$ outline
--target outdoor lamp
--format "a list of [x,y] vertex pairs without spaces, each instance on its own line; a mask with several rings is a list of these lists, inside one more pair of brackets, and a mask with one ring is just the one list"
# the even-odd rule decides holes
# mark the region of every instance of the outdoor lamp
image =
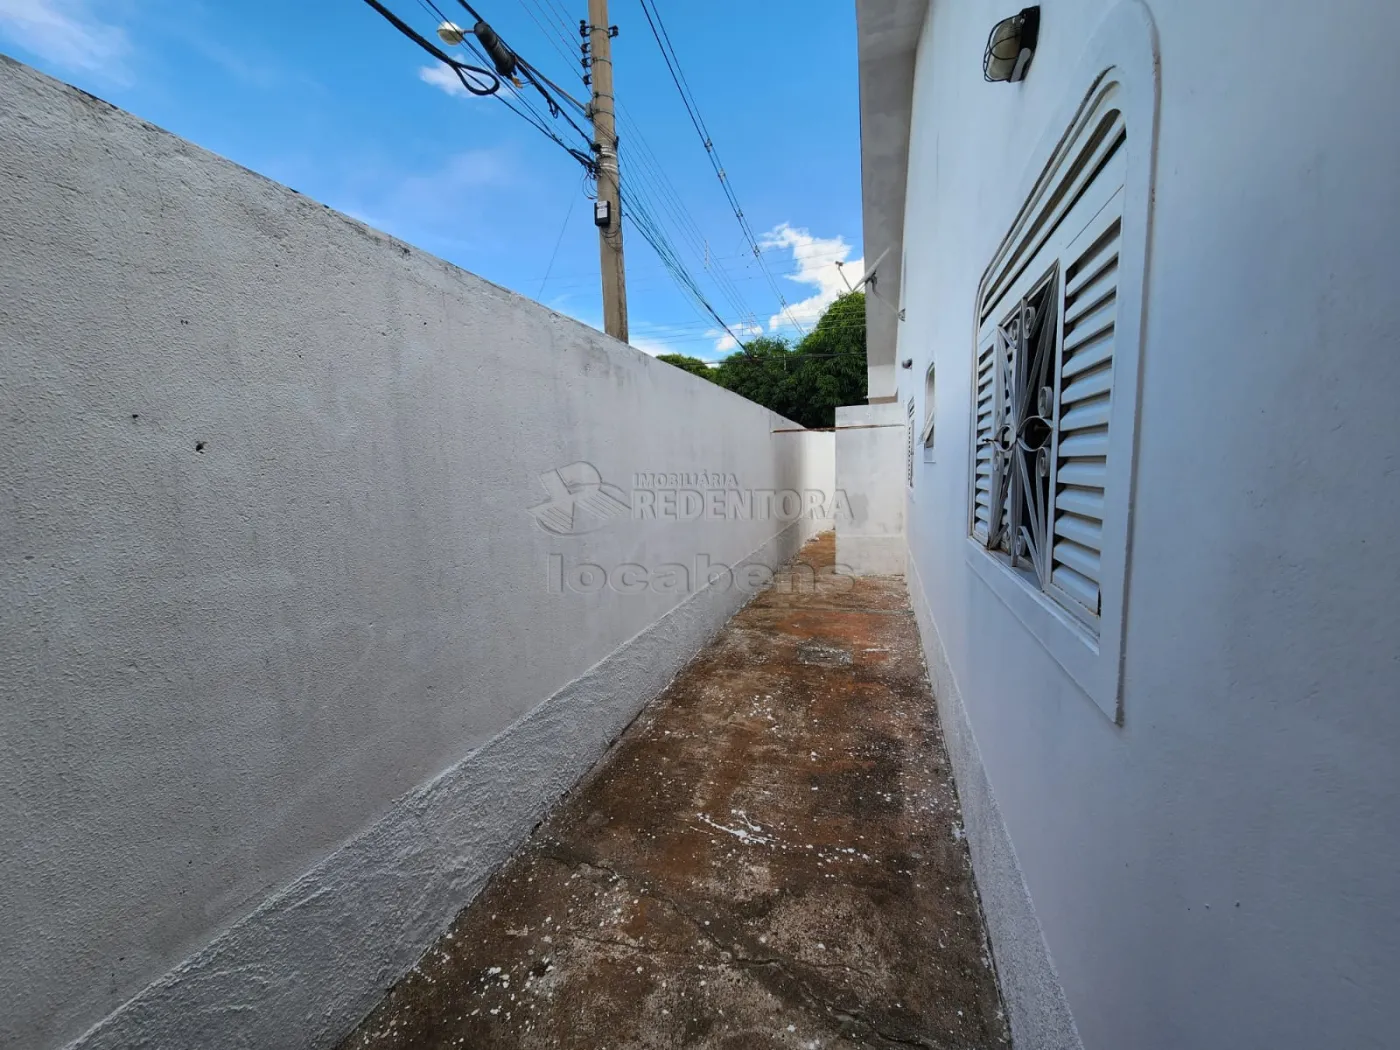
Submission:
[[437,28],[436,33],[442,41],[450,46],[456,46],[461,44],[465,38],[466,31],[456,24],[449,21],[444,21]]
[[1038,39],[1040,16],[1039,5],[1023,9],[1018,15],[1004,19],[993,27],[986,46],[983,63],[984,79],[990,82],[1016,82],[1023,79],[1031,62]]

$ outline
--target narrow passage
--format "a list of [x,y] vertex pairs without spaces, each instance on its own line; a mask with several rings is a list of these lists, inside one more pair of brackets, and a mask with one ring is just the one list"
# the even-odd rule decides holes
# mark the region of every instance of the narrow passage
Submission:
[[974,891],[958,806],[903,579],[832,576],[833,538],[828,533],[805,546],[793,571],[743,609],[647,710],[436,944],[342,1045],[346,1050],[372,1047],[617,1050],[893,1047],[990,1048],[1009,1045]]

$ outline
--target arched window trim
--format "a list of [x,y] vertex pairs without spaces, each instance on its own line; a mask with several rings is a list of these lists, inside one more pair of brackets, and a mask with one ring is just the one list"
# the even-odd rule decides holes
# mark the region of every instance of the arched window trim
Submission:
[[[983,274],[974,311],[967,562],[1106,714],[1121,724],[1121,664],[1127,597],[1138,402],[1159,95],[1156,33],[1146,9],[1138,0],[1128,0],[1113,9],[1093,36],[1074,82],[1087,85],[1066,105],[1036,155],[1041,157],[1011,225]],[[1097,273],[1073,268],[1107,235],[1115,258],[1111,319],[1111,393],[1090,414],[1069,415],[1078,406],[1063,395],[1080,396],[1065,362],[1081,349],[1072,339],[1076,323],[1102,321],[1077,311],[1098,301],[1074,303]],[[993,493],[987,489],[988,451],[1014,448],[1032,416],[1047,418],[1052,428],[1042,470],[1050,471],[1049,514],[1063,516],[1039,530],[1040,548],[1027,544],[1024,510],[1007,520],[1012,530],[998,535],[995,515],[1009,512],[1010,486]],[[1005,345],[1017,331],[1013,318],[1048,281],[1054,281],[1053,393],[1046,395],[1017,378],[1014,362],[1031,361],[1030,349]],[[1099,467],[1092,484],[1101,486],[1101,504],[1063,499],[1067,488],[1065,468],[1075,462]],[[1096,132],[1108,118],[1122,124],[1121,160],[1093,152],[1112,145]],[[1097,182],[1097,163],[1121,163],[1106,183]],[[1075,426],[1094,413],[1104,418],[1084,433],[1075,433]],[[1020,472],[1023,462],[1007,455],[1001,469]],[[1097,206],[1072,211],[1090,189]],[[1034,504],[1035,487],[1022,484],[1022,497]],[[1097,562],[1085,558],[1097,541]],[[1094,524],[1100,514],[1097,537],[1084,527]],[[988,399],[996,425],[989,430]],[[1093,486],[1070,496],[1094,495]]]

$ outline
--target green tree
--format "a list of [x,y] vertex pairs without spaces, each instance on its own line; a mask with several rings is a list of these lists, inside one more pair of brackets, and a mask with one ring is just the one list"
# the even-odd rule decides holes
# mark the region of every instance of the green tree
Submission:
[[834,427],[836,406],[864,403],[867,390],[865,303],[863,293],[855,292],[841,296],[830,305],[813,329],[802,339],[793,352],[796,363],[792,376],[790,401],[795,407],[789,417],[809,427]]
[[789,387],[789,362],[791,350],[786,340],[778,337],[759,336],[749,341],[743,348],[724,359],[716,370],[715,381],[746,398],[786,415],[791,407],[791,391]]
[[781,337],[757,336],[713,367],[697,358],[676,354],[658,355],[659,359],[717,383],[806,427],[834,427],[836,406],[864,403],[867,387],[864,294],[857,292],[841,296],[830,305],[816,325],[795,347]]
[[710,364],[699,358],[680,354],[657,354],[657,359],[684,370],[708,379],[713,379],[713,369]]

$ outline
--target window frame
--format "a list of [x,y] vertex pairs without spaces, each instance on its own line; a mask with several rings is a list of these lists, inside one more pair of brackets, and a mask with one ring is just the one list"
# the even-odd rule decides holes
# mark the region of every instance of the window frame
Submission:
[[912,396],[908,399],[906,411],[906,480],[907,488],[912,491],[915,486],[914,452],[915,446],[915,400]]
[[[1139,381],[1144,329],[1159,102],[1159,65],[1156,33],[1149,14],[1138,0],[1127,0],[1111,10],[1094,34],[1073,83],[1090,85],[1065,103],[1033,156],[1042,160],[1031,168],[1016,216],[982,276],[974,306],[968,463],[975,467],[977,432],[976,400],[979,353],[983,348],[986,310],[995,312],[1043,279],[1043,268],[1032,274],[1043,249],[1024,261],[1025,270],[1006,282],[1007,264],[1051,202],[1046,195],[1058,184],[1065,161],[1083,128],[1100,117],[1105,98],[1120,112],[1127,130],[1125,173],[1123,179],[1113,390],[1110,417],[1097,631],[1053,596],[1029,584],[1019,570],[973,535],[976,471],[968,478],[965,561],[1110,720],[1123,724],[1122,671],[1128,594],[1132,505],[1137,446]],[[999,281],[1004,285],[989,302],[990,286]],[[1055,338],[1063,339],[1063,317]]]
[[[990,316],[983,326],[987,334],[979,340],[979,348],[987,346],[989,338],[995,345],[994,367],[998,369],[995,384],[999,402],[1004,394],[1017,394],[1017,375],[1024,367],[1023,356],[1029,351],[1035,360],[1026,327],[1033,300],[1039,300],[1040,311],[1036,318],[1049,326],[1049,359],[1044,366],[1051,371],[1036,386],[1036,394],[1048,387],[1057,398],[1059,389],[1058,365],[1062,355],[1063,321],[1062,253],[1052,252],[1050,264],[1027,268],[1033,279],[1015,295],[1003,294],[990,309]],[[1030,510],[1024,506],[1024,489],[1014,478],[999,480],[1007,486],[1001,506],[990,507],[989,536],[983,548],[995,557],[1003,558],[1032,586],[1041,592],[1055,596],[1050,584],[1050,547],[1053,543],[1054,466],[1049,473],[1035,482],[1049,490],[1046,527],[1036,528]],[[1057,435],[1054,427],[1057,413],[1051,408],[1049,431],[1034,460],[1053,464]],[[1023,530],[1032,535],[1027,551],[1023,552],[1019,534]],[[1035,547],[1041,546],[1042,565],[1036,563]],[[998,487],[999,471],[994,471],[993,498]],[[1001,376],[1001,368],[1010,368],[1012,375]],[[1032,416],[1043,417],[1045,412],[1039,408]],[[1002,404],[993,417],[1001,415]],[[969,520],[970,532],[975,524]],[[1048,305],[1049,319],[1045,320]]]
[[924,418],[920,438],[924,451],[923,460],[926,464],[934,462],[934,454],[936,431],[936,361],[931,360],[926,367],[924,377]]

